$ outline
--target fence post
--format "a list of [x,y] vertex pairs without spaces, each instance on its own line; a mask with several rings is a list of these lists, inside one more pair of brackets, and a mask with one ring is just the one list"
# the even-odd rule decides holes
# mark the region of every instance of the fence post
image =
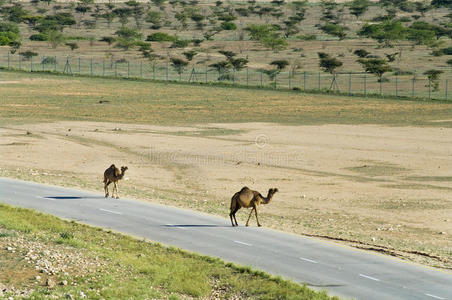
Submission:
[[382,95],[382,77],[380,77],[379,80],[380,94],[381,97]]
[[367,97],[367,77],[365,73],[364,76],[364,96]]
[[143,78],[143,72],[142,65],[142,61],[140,61],[140,78]]
[[446,79],[445,94],[446,101],[448,101],[448,79]]
[[208,80],[208,68],[206,64],[205,69],[205,81],[207,84]]
[[22,57],[19,53],[19,70],[23,69],[21,67],[22,61],[21,57]]
[[169,69],[169,64],[167,60],[166,65],[166,81],[168,81],[168,79],[169,73],[168,75]]
[[105,76],[105,62],[103,59],[102,64],[102,68],[103,66],[102,71],[102,76]]
[[10,69],[10,53],[8,50],[8,69]]
[[235,68],[233,68],[233,86],[235,83]]
[[115,77],[117,77],[117,61],[115,61]]
[[306,84],[307,74],[305,70],[304,72],[303,81],[304,79],[303,86],[303,90],[306,91]]
[[260,79],[261,83],[260,86],[262,89],[263,85],[263,72],[264,71],[260,70]]
[[31,72],[33,72],[33,56],[31,56],[30,65]]
[[247,77],[246,78],[246,83],[248,88],[249,84],[249,69],[247,66],[246,71],[246,75]]
[[81,71],[81,59],[79,56],[78,63],[78,72],[80,75]]
[[396,79],[395,77],[396,82],[395,80],[396,90],[396,97],[398,97],[398,74],[396,74]]
[[277,87],[277,75],[278,75],[276,72],[274,79],[274,89],[278,88]]
[[288,77],[289,81],[289,91],[291,88],[291,73],[289,70],[289,79]]
[[429,100],[431,100],[431,80],[432,79],[428,78],[428,85],[429,89],[428,93],[429,97]]
[[415,76],[413,76],[412,81],[412,91],[411,95],[412,93],[412,98],[414,98],[415,94],[414,89],[415,91]]
[[320,79],[321,76],[319,71],[318,76],[318,89],[320,92],[321,84],[321,77]]
[[92,77],[93,75],[93,58],[91,58],[90,61],[90,73]]
[[57,63],[56,56],[54,56],[54,70],[55,74],[57,70]]
[[45,70],[45,63],[44,65],[45,56],[42,56],[42,62],[41,60],[42,68],[43,73]]
[[352,80],[352,72],[350,72],[349,75],[349,79],[348,90],[349,96],[352,96],[351,90]]
[[153,61],[153,80],[155,80],[155,61]]

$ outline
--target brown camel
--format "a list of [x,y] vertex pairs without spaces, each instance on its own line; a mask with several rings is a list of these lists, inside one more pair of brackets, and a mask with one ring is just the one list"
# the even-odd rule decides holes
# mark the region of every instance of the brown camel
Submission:
[[231,200],[230,213],[230,217],[232,226],[238,226],[238,224],[235,215],[238,210],[243,207],[246,208],[253,207],[250,213],[247,221],[245,226],[248,226],[251,215],[254,209],[258,227],[261,226],[258,219],[257,206],[262,203],[263,204],[267,204],[271,201],[273,196],[279,190],[276,188],[271,188],[269,189],[267,197],[263,197],[259,192],[251,190],[247,187],[243,187],[239,192],[235,193]]
[[114,185],[112,193],[112,198],[114,198],[114,194],[116,190],[116,196],[117,200],[119,198],[118,193],[117,182],[122,179],[125,173],[125,171],[129,168],[126,166],[122,166],[121,169],[121,173],[118,168],[117,169],[113,163],[110,167],[105,170],[104,175],[104,185],[105,197],[108,197],[109,195],[108,185],[111,183],[115,184]]

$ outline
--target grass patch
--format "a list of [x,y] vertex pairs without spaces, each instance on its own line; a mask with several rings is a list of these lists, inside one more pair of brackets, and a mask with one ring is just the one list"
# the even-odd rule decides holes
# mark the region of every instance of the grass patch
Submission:
[[[15,248],[15,252],[4,249],[0,261],[0,273],[3,281],[17,290],[27,291],[30,298],[67,297],[64,295],[85,295],[90,299],[158,298],[165,299],[177,299],[187,297],[201,298],[216,295],[222,298],[297,299],[331,299],[325,292],[315,292],[304,286],[246,267],[224,262],[219,259],[203,256],[158,244],[135,239],[118,233],[107,232],[101,229],[62,220],[52,216],[20,208],[0,204],[0,241]],[[57,283],[66,280],[67,284],[47,286],[35,280],[38,271],[23,258],[31,244],[45,253],[57,253],[63,249],[63,255],[81,258],[81,262],[97,261],[97,265],[85,272],[58,272],[44,277],[50,278]],[[85,266],[79,262],[75,267],[80,270],[84,270]],[[21,242],[17,242],[17,237],[11,238],[13,234],[19,235]],[[14,295],[11,290],[7,295]]]
[[[452,104],[443,102],[427,102],[351,97],[328,95],[311,95],[286,91],[278,91],[254,89],[243,89],[215,86],[208,86],[112,79],[59,76],[55,75],[4,71],[2,77],[6,82],[2,84],[0,112],[0,124],[65,120],[79,120],[171,125],[242,122],[268,122],[301,125],[332,124],[363,124],[452,126],[452,124],[437,124],[431,121],[448,119],[452,113]],[[227,133],[212,129],[202,133],[207,135]],[[109,101],[106,105],[102,101]]]

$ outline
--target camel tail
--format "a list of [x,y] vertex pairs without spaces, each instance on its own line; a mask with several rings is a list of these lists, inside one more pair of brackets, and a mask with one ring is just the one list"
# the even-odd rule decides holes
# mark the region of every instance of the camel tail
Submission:
[[236,192],[238,193],[235,193],[231,199],[230,209],[231,211],[234,210],[237,204],[237,201],[235,201],[238,196],[240,193],[241,192]]

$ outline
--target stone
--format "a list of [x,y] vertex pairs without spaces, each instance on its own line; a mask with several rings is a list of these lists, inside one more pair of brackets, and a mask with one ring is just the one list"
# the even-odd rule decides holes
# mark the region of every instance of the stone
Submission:
[[49,277],[46,281],[46,286],[50,287],[48,288],[53,288],[55,286],[55,282],[50,278]]

